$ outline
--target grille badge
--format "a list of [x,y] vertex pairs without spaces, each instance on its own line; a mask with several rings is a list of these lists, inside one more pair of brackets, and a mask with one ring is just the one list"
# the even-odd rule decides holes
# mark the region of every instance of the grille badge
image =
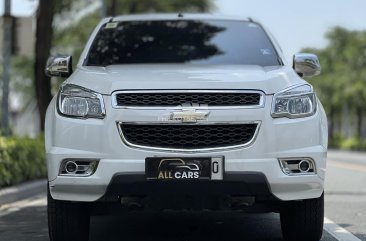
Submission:
[[189,123],[194,122],[192,123],[202,120],[207,120],[210,113],[209,111],[196,110],[195,105],[191,104],[183,104],[182,107],[182,111],[176,111],[171,113],[170,118],[171,121],[180,121],[184,123]]

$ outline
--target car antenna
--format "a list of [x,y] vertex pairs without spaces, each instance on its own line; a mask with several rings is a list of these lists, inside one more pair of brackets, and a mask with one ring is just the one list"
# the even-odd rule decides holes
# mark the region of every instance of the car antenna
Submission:
[[250,17],[248,17],[249,22],[253,22],[252,23],[254,22],[252,18]]
[[110,18],[108,22],[109,23],[111,23],[113,20],[114,16],[110,17]]
[[184,16],[183,13],[178,13],[178,17],[181,18],[185,17]]

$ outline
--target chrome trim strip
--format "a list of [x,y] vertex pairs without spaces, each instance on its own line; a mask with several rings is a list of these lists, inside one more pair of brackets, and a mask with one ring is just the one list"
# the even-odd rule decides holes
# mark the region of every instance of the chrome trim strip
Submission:
[[[175,106],[174,107],[154,106],[118,106],[116,98],[116,94],[127,93],[255,93],[260,94],[260,100],[259,105],[245,106],[211,106],[199,107],[195,107],[195,109],[213,109],[211,110],[220,109],[252,109],[263,108],[265,104],[265,94],[263,91],[255,90],[196,90],[198,89],[192,90],[187,89],[185,90],[139,90],[117,91],[113,92],[111,96],[112,102],[112,107],[116,109],[140,109],[159,110],[163,109],[170,110],[180,110],[183,108]],[[199,104],[206,104],[204,103],[196,103]]]
[[[191,153],[203,152],[220,151],[229,150],[247,147],[251,145],[256,139],[258,135],[261,124],[261,121],[234,122],[212,122],[206,123],[208,122],[186,123],[177,123],[163,122],[165,123],[157,122],[127,122],[117,121],[116,125],[123,143],[130,147],[148,151],[178,152]],[[155,147],[145,146],[134,144],[128,141],[125,137],[121,128],[121,124],[149,125],[157,125],[155,124],[164,125],[203,125],[214,125],[237,124],[257,124],[255,132],[252,138],[249,142],[243,144],[231,146],[221,147],[210,148],[188,149],[166,148]]]

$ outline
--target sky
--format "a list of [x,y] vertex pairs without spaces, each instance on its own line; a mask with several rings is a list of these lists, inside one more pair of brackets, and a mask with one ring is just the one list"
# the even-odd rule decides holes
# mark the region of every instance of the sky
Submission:
[[[38,0],[11,0],[11,3],[12,15],[19,16],[28,16],[34,13],[36,6],[37,8]],[[4,1],[6,0],[0,0],[0,13],[2,16],[4,9]]]
[[340,26],[354,30],[366,30],[366,0],[306,0],[306,1],[292,0],[215,0],[216,8],[215,12],[232,15],[250,17],[262,23],[275,37],[283,50],[288,61],[292,61],[292,55],[298,52],[305,47],[323,48],[327,45],[327,41],[325,37],[326,32],[335,26]]
[[[366,0],[307,0],[307,1],[293,0],[213,0],[217,8],[212,12],[228,15],[250,17],[262,23],[275,37],[278,41],[284,52],[287,60],[291,61],[292,55],[298,52],[305,47],[310,47],[321,48],[326,46],[327,42],[324,36],[328,30],[335,26],[340,26],[354,30],[366,30]],[[30,15],[34,11],[37,4],[37,0],[12,0],[13,15]],[[0,0],[0,15],[3,11],[3,4],[4,0]]]

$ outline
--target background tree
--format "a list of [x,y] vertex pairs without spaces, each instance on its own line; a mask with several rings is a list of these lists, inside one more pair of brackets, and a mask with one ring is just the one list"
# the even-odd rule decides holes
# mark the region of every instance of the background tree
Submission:
[[168,0],[170,1],[164,0],[105,0],[107,4],[107,15],[112,16],[123,14],[133,13],[152,12],[207,12],[214,6],[210,0]]
[[[342,120],[346,119],[348,122],[353,121],[356,123],[353,127],[352,133],[359,141],[363,142],[363,133],[364,117],[366,110],[366,51],[366,31],[352,31],[339,27],[335,27],[327,33],[326,37],[329,41],[328,46],[323,49],[304,49],[303,51],[313,52],[318,54],[322,67],[322,73],[319,77],[308,79],[314,86],[324,106],[328,116],[329,128],[329,136],[332,142],[339,135],[345,136],[346,130],[342,129]],[[351,127],[346,126],[347,129]]]
[[48,105],[52,98],[51,89],[51,85],[50,78],[45,75],[44,70],[47,60],[50,54],[50,50],[52,45],[53,33],[53,22],[54,14],[67,9],[71,6],[72,0],[64,0],[60,1],[50,0],[39,0],[39,6],[37,11],[36,26],[35,60],[34,67],[34,74],[35,92],[40,116],[41,124],[41,130],[44,130],[44,120],[46,112]]
[[51,85],[50,80],[44,73],[44,67],[49,56],[51,46],[52,42],[53,30],[52,25],[53,21],[54,9],[54,0],[39,0],[39,7],[37,13],[36,33],[35,56],[34,75],[35,85],[35,91],[38,104],[39,112],[41,120],[41,129],[44,130],[44,119],[47,107],[52,98],[51,91]]

